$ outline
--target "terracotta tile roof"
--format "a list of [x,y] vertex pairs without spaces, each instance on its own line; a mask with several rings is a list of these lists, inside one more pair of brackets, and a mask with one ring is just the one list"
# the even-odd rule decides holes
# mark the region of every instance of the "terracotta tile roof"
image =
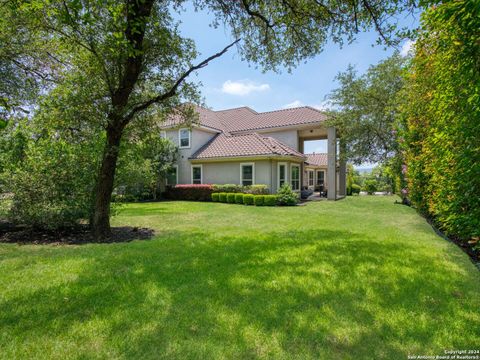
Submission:
[[[200,125],[206,126],[226,133],[249,131],[280,127],[294,126],[306,124],[319,123],[326,120],[326,114],[309,106],[259,113],[247,107],[242,107],[218,111],[210,110],[202,107],[196,106],[200,118],[199,121]],[[180,125],[183,121],[181,117],[170,116],[162,127],[170,127]]]
[[311,154],[306,154],[304,155],[308,158],[305,162],[309,165],[320,166],[327,166],[328,162],[328,157],[327,153],[313,153]]
[[192,159],[205,159],[216,158],[237,157],[260,156],[293,156],[305,159],[303,154],[291,148],[271,137],[262,136],[256,133],[235,135],[231,136],[222,133],[217,135],[189,158]]

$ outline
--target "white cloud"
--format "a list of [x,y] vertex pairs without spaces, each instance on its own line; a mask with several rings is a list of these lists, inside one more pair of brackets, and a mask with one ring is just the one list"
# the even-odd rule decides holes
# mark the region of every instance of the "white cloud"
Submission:
[[284,109],[299,107],[304,106],[304,105],[300,100],[296,100],[292,102],[284,105],[284,106],[281,107]]
[[221,91],[228,94],[242,96],[247,95],[253,92],[262,92],[270,90],[269,84],[259,84],[247,79],[245,80],[240,80],[236,81],[228,80],[223,83]]
[[415,42],[411,40],[407,40],[402,46],[402,47],[400,51],[400,55],[404,57],[408,55],[409,55],[410,52],[413,51],[413,46],[415,43]]
[[323,111],[333,110],[334,106],[330,100],[325,100],[318,104],[312,105],[312,107],[318,110]]

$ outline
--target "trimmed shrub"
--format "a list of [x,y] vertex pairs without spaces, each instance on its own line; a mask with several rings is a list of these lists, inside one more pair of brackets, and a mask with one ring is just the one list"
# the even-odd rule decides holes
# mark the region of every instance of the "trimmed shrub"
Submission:
[[219,193],[212,193],[211,196],[212,201],[215,202],[219,202]]
[[244,186],[243,192],[255,195],[266,195],[270,193],[268,188],[267,185],[261,184],[256,185]]
[[276,206],[277,204],[277,195],[265,195],[263,205],[266,206]]
[[254,198],[254,205],[259,206],[263,206],[264,204],[264,195],[255,195]]
[[212,185],[206,184],[179,184],[174,187],[167,190],[164,194],[166,198],[173,200],[178,200],[201,201],[209,201],[212,199],[211,196],[213,189]]
[[368,193],[366,194],[370,195],[374,194],[377,190],[377,181],[372,179],[368,180],[366,180],[364,184],[364,190]]
[[227,203],[227,193],[223,192],[221,193],[219,193],[219,201],[223,203]]
[[294,192],[291,188],[290,184],[286,183],[284,183],[280,189],[277,194],[278,198],[278,204],[284,206],[293,206],[297,204],[298,202],[298,194]]
[[243,200],[244,204],[249,205],[253,205],[254,203],[254,195],[252,194],[246,194],[243,196]]
[[214,191],[220,192],[231,193],[238,193],[243,191],[243,187],[241,185],[233,184],[215,184],[213,185]]
[[244,194],[242,193],[236,193],[235,196],[235,203],[239,204],[243,204],[243,200]]
[[359,194],[361,190],[361,186],[357,184],[352,184],[351,189],[351,193],[352,195],[357,194],[357,195]]
[[235,195],[237,194],[233,193],[227,193],[227,202],[230,203],[235,203]]

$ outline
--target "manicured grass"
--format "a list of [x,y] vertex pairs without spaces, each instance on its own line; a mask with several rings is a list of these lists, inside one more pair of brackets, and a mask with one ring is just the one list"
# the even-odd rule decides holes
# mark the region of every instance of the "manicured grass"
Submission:
[[443,354],[444,349],[476,349],[480,343],[480,272],[458,248],[437,236],[425,221],[410,208],[395,204],[392,197],[355,197],[337,202],[315,202],[302,207],[286,208],[259,207],[217,203],[172,202],[129,205],[113,220],[114,224],[154,227],[158,234],[153,240],[128,243],[76,246],[32,246],[0,245],[0,358],[71,359],[152,359],[165,358],[194,359],[283,358],[318,359],[406,359],[408,354]]

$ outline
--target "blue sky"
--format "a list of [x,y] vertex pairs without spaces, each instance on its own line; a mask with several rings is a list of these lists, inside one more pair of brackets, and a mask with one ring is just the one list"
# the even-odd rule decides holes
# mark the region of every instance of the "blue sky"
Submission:
[[[257,111],[268,111],[297,106],[308,105],[321,108],[325,105],[325,98],[337,85],[334,79],[338,72],[345,71],[349,63],[354,65],[361,74],[371,65],[375,64],[391,55],[395,49],[391,48],[386,50],[381,46],[374,46],[378,34],[372,31],[367,33],[360,33],[354,43],[344,45],[342,49],[336,44],[328,43],[321,54],[301,64],[290,73],[283,71],[279,73],[270,72],[264,73],[253,64],[249,64],[241,59],[235,48],[230,49],[228,53],[213,61],[205,68],[200,70],[195,78],[202,83],[202,94],[208,107],[217,110],[242,106],[248,106]],[[229,31],[221,26],[216,29],[209,26],[211,19],[210,15],[206,13],[196,13],[190,10],[181,15],[182,24],[180,28],[184,35],[195,40],[198,51],[203,55],[199,58],[204,58],[222,49],[233,40]],[[305,143],[305,152],[326,152],[325,143],[321,141]],[[405,25],[412,26],[416,21],[411,17],[401,20]],[[404,51],[409,47],[406,41],[399,49]]]

